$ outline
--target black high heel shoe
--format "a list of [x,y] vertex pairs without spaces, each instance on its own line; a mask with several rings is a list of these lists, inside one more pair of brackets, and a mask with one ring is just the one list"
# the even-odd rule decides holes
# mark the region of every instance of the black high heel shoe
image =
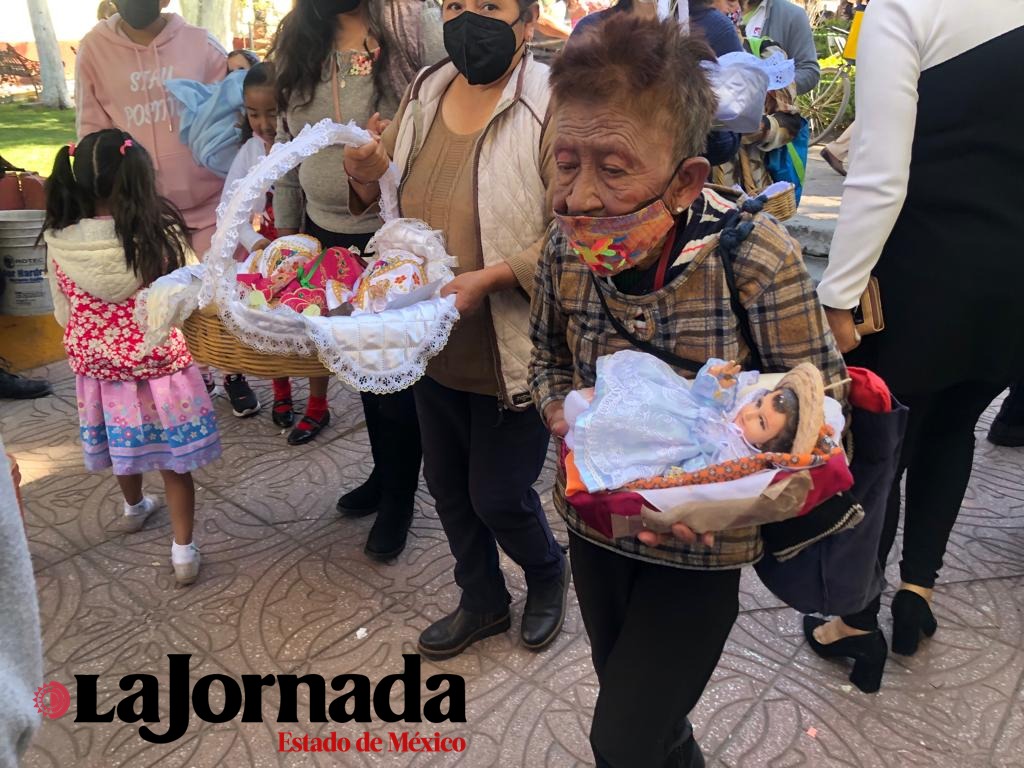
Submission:
[[909,656],[915,654],[918,649],[921,636],[932,637],[936,631],[937,623],[927,600],[920,595],[909,590],[901,589],[896,593],[891,606],[893,622],[892,649],[894,653]]
[[828,644],[820,643],[813,635],[814,630],[827,622],[823,619],[813,616],[805,615],[803,621],[804,634],[812,649],[822,658],[851,658],[855,662],[848,680],[864,693],[873,693],[879,690],[888,651],[886,640],[879,629],[867,634],[847,637]]

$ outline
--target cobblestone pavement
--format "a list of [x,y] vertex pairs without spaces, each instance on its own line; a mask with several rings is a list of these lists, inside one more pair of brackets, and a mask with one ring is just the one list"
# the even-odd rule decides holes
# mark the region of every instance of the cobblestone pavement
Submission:
[[[99,674],[97,701],[101,713],[125,695],[117,686],[123,674],[152,672],[161,680],[163,711],[167,708],[167,653],[191,654],[191,680],[207,674],[366,674],[373,681],[402,669],[402,652],[413,652],[416,634],[456,604],[449,549],[426,490],[420,489],[409,547],[392,566],[369,562],[361,550],[372,519],[341,520],[333,510],[337,494],[365,478],[369,453],[358,397],[338,388],[331,394],[335,421],[314,445],[291,449],[266,414],[244,421],[233,418],[225,400],[217,401],[225,451],[222,461],[199,472],[197,540],[205,558],[199,583],[176,590],[167,559],[171,534],[165,511],[135,535],[113,531],[121,503],[111,475],[85,473],[78,446],[73,375],[63,363],[47,370],[57,396],[2,406],[0,428],[25,477],[26,521],[41,603],[46,679],[62,682],[76,695],[75,674]],[[890,657],[881,693],[868,697],[849,686],[846,667],[817,659],[802,641],[797,613],[779,604],[749,573],[744,579],[740,615],[713,679],[694,716],[698,736],[711,766],[908,766],[965,768],[1024,765],[1024,590],[1024,451],[998,448],[979,438],[975,472],[935,599],[940,630],[915,658]],[[308,724],[306,695],[300,695],[299,725],[277,726],[279,688],[266,688],[262,701],[263,723],[206,724],[193,717],[186,736],[169,745],[148,744],[126,723],[75,723],[70,716],[45,722],[23,764],[28,768],[83,766],[264,766],[279,765],[410,766],[571,766],[591,763],[587,732],[597,689],[575,600],[561,636],[548,651],[535,655],[516,644],[525,588],[522,575],[504,559],[513,599],[513,632],[481,642],[455,660],[423,664],[423,680],[441,670],[466,676],[468,723],[372,724],[374,734],[409,730],[467,739],[464,754],[278,755],[277,731],[358,736],[364,729],[356,724]],[[538,486],[547,497],[552,480],[550,465]],[[565,528],[550,514],[557,536],[565,542]],[[269,386],[259,386],[260,397],[269,402]],[[214,712],[221,687],[213,685]],[[983,436],[992,410],[978,429]]]

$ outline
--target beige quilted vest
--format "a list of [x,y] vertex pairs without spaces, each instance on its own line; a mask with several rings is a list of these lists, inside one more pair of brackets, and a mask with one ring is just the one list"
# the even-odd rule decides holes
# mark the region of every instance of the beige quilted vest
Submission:
[[[545,211],[545,188],[542,180],[539,156],[543,125],[549,102],[548,68],[527,54],[512,75],[478,144],[475,160],[479,235],[485,266],[501,263],[505,254],[516,254],[525,250],[543,235],[551,215]],[[499,381],[506,406],[523,411],[532,404],[527,382],[527,368],[532,347],[529,335],[530,300],[519,288],[490,294],[489,301],[496,344]],[[447,87],[458,73],[448,59],[420,72],[413,84],[409,101],[396,140],[394,158],[404,177],[423,144]]]

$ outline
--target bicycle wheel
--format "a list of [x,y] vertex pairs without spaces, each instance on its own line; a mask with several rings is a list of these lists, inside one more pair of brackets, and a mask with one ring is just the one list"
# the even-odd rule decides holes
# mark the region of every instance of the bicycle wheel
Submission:
[[801,114],[810,122],[810,145],[820,143],[828,139],[844,117],[850,101],[851,93],[851,85],[848,72],[842,68],[829,68],[822,71],[818,84],[810,91],[797,99]]

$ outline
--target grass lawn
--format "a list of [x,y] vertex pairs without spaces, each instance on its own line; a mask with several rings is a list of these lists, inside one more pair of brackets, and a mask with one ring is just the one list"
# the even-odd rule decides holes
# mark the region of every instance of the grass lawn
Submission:
[[75,140],[75,112],[71,109],[62,110],[48,109],[25,103],[0,104],[0,154],[12,164],[47,176],[52,168],[54,157],[60,146]]

